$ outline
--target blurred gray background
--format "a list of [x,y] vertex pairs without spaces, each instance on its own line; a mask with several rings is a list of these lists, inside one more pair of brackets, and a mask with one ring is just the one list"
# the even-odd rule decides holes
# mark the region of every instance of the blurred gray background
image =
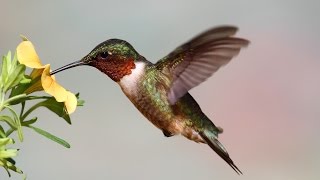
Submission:
[[[109,38],[121,38],[131,43],[137,51],[153,62],[164,56],[177,46],[210,27],[225,24],[237,25],[240,29],[238,36],[249,39],[252,44],[237,57],[207,81],[190,92],[197,99],[203,110],[216,124],[223,127],[225,131],[220,138],[238,167],[245,173],[240,177],[207,146],[189,141],[180,136],[167,138],[141,115],[122,93],[117,85],[105,75],[90,67],[80,67],[66,71],[56,76],[60,83],[73,92],[80,92],[82,97],[86,102],[84,107],[78,109],[72,116],[73,125],[69,125],[46,109],[42,109],[33,115],[40,117],[37,125],[71,142],[72,149],[66,149],[30,131],[25,130],[25,141],[14,146],[21,149],[17,158],[18,165],[26,172],[28,179],[36,180],[77,179],[81,180],[94,179],[152,179],[156,180],[171,179],[227,179],[250,180],[318,180],[320,176],[320,130],[320,63],[319,59],[320,41],[320,0],[275,0],[263,1],[245,0],[241,1],[217,0],[189,1],[185,0],[171,1],[167,0],[159,1],[105,1],[101,0],[83,1],[70,0],[66,1],[2,0],[0,4],[0,55],[14,49],[20,41],[19,34],[24,34],[33,42],[44,64],[50,63],[54,69],[83,57],[97,44]],[[6,172],[0,168],[0,179],[8,179]],[[22,179],[15,173],[11,179]]]

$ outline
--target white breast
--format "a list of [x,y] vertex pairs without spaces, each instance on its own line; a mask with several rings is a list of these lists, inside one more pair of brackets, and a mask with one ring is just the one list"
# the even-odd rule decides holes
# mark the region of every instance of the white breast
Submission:
[[119,82],[119,84],[124,92],[128,95],[136,95],[137,93],[137,83],[139,80],[144,74],[144,72],[146,64],[142,62],[136,62],[135,65],[135,69],[132,69],[132,73],[123,77]]

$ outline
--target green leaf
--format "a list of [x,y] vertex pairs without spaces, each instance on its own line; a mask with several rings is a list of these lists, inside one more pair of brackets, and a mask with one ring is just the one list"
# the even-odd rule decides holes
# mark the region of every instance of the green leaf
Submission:
[[32,85],[34,85],[32,84],[36,82],[32,80],[30,76],[26,75],[23,75],[22,79],[21,80],[17,86],[12,89],[9,97],[16,96],[16,95],[24,93],[26,89],[27,89]]
[[7,68],[8,76],[12,68],[11,54],[11,50],[10,52],[9,50],[6,57],[7,62],[6,66],[7,64]]
[[15,124],[15,128],[17,131],[20,142],[24,141],[23,140],[23,136],[22,127],[21,125],[19,116],[17,114],[11,106],[6,106],[7,109],[13,114],[14,118],[13,118],[15,123],[13,124]]
[[22,142],[24,138],[23,135],[22,127],[21,124],[20,119],[15,119],[16,123],[17,131],[20,142]]
[[8,76],[8,67],[7,63],[8,65],[8,60],[6,56],[3,56],[2,61],[2,67],[1,76],[1,80],[4,86],[6,84]]
[[15,143],[14,142],[14,140],[10,138],[0,138],[0,150],[2,150],[6,149],[5,146],[11,144]]
[[[65,111],[64,104],[63,102],[58,102],[52,97],[48,97],[44,96],[39,98],[47,98],[47,100],[40,102],[31,107],[30,109],[25,112],[25,114],[20,118],[23,120],[32,112],[36,109],[40,107],[45,107],[56,114],[60,117],[62,117],[67,123],[71,124],[71,120],[69,114]],[[30,96],[33,97],[35,96]]]
[[25,74],[19,83],[24,84],[28,84],[33,80],[28,76],[26,75]]
[[13,164],[8,161],[7,160],[8,167],[9,169],[20,174],[23,174],[23,171],[18,168]]
[[14,165],[16,164],[15,160],[12,158],[7,158],[6,160],[8,161]]
[[36,122],[37,121],[37,117],[35,117],[31,119],[23,122],[22,123],[21,122],[22,126],[27,126],[32,124]]
[[36,132],[42,135],[55,142],[67,148],[70,148],[71,147],[69,143],[62,139],[57,137],[50,133],[39,128],[29,125],[30,126],[26,126],[32,129]]
[[[7,55],[6,56],[7,60],[10,60],[11,62],[11,51],[8,51]],[[10,69],[9,65],[8,68],[9,69]]]
[[8,158],[17,156],[17,154],[18,150],[16,149],[4,149],[6,150],[1,150],[0,153],[0,159]]
[[24,65],[20,64],[19,64],[11,74],[10,73],[7,81],[4,87],[5,92],[9,89],[15,86],[23,79],[26,67]]
[[10,136],[11,134],[12,133],[16,130],[12,128],[11,128],[7,130],[5,136],[6,134],[6,137]]
[[5,132],[2,126],[0,124],[0,136],[1,138],[5,138],[6,137]]
[[83,100],[78,100],[77,102],[77,106],[84,106],[85,101]]
[[9,171],[8,171],[9,169],[20,174],[23,174],[23,172],[13,164],[9,161],[5,159],[0,159],[0,166],[3,166],[7,172],[10,178],[11,176],[11,175]]
[[2,115],[4,116],[0,116],[0,121],[6,122],[11,128],[16,128],[15,125],[15,121],[9,116],[8,116]]
[[15,52],[14,56],[12,60],[12,64],[15,68],[18,64],[17,53]]
[[[8,97],[11,97],[21,94],[28,88],[33,84],[30,83],[21,83],[19,84],[11,90],[10,96]],[[20,103],[18,102],[14,102],[16,103],[12,103],[15,104]]]
[[63,102],[57,102],[53,97],[51,98],[46,100],[40,103],[40,105],[47,108],[56,114],[60,117],[62,117],[65,121],[66,119],[67,123],[71,124],[71,120],[69,114],[65,111],[64,104]]
[[75,95],[77,99],[77,106],[84,106],[85,101],[80,99],[80,93],[78,93]]

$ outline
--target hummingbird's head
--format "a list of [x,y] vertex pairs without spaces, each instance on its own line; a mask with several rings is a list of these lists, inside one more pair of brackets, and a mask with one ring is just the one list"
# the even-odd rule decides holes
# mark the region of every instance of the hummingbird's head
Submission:
[[51,75],[70,68],[82,65],[87,65],[92,66],[96,68],[107,75],[112,79],[117,82],[124,76],[131,74],[131,70],[135,68],[135,62],[140,56],[131,45],[127,42],[123,40],[115,39],[110,39],[103,42],[96,46],[89,54],[84,57],[79,61],[74,62],[62,67],[55,70],[51,72]]

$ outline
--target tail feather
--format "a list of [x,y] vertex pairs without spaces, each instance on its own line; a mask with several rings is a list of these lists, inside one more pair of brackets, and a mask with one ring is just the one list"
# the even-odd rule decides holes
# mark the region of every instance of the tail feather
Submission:
[[207,134],[205,130],[204,132],[199,132],[200,136],[202,137],[204,141],[206,141],[209,146],[226,162],[230,165],[230,167],[234,169],[238,175],[242,174],[242,173],[238,167],[236,166],[232,160],[224,147],[218,140],[216,137],[212,137],[212,135],[205,135]]

